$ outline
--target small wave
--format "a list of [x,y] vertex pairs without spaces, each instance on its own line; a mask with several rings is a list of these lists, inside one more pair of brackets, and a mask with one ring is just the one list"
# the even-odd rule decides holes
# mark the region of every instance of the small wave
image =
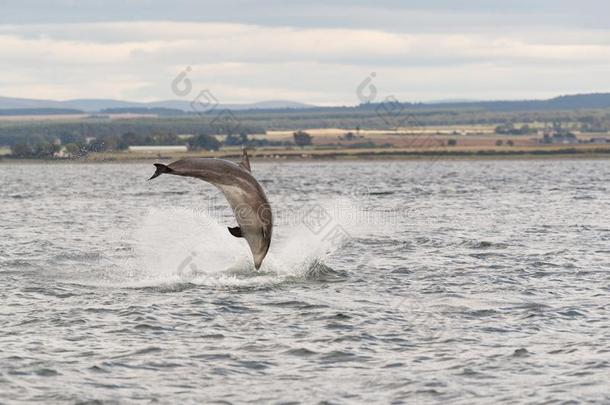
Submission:
[[17,272],[23,269],[34,268],[39,264],[37,261],[26,259],[18,258],[20,259],[4,259],[0,261],[1,266],[0,267],[0,272],[9,273],[9,271],[3,269],[9,268],[13,270],[10,272]]
[[9,194],[7,197],[9,198],[21,200],[22,199],[29,199],[40,196],[40,194],[30,193],[18,193],[14,194]]
[[524,348],[520,348],[518,349],[517,349],[513,352],[512,357],[516,357],[520,358],[524,357],[528,357],[532,354],[526,349]]
[[367,195],[377,196],[392,195],[396,193],[395,191],[372,191],[367,193],[369,194]]
[[189,191],[142,191],[138,192],[135,192],[127,195],[136,196],[134,197],[149,196],[153,196],[174,195],[185,195],[189,194]]
[[510,246],[508,244],[500,242],[495,242],[483,240],[467,240],[460,243],[460,246],[466,247],[472,249],[506,249]]
[[298,357],[307,357],[312,356],[317,354],[317,353],[306,348],[298,348],[296,349],[291,349],[284,352],[284,354],[285,354]]
[[313,260],[315,261],[311,262],[307,270],[304,275],[304,278],[311,281],[324,282],[337,282],[344,281],[347,277],[347,272],[343,271],[335,270],[318,260]]

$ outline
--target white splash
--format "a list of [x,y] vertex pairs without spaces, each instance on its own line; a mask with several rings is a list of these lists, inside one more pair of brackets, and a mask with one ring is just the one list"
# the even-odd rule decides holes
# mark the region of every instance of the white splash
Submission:
[[366,227],[359,223],[358,207],[346,199],[335,199],[300,210],[292,216],[292,223],[280,223],[275,226],[271,248],[259,272],[254,269],[251,254],[246,241],[232,236],[227,229],[228,224],[204,211],[197,211],[184,208],[151,208],[130,236],[133,254],[126,260],[119,262],[115,261],[106,278],[110,283],[128,287],[142,287],[188,283],[217,287],[262,286],[278,284],[289,278],[303,278],[315,263],[321,263],[340,250],[341,246],[352,237],[363,232]]

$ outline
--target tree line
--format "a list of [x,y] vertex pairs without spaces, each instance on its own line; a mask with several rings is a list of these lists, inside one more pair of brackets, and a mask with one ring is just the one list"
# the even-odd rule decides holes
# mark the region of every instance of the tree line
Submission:
[[49,158],[55,156],[61,151],[68,157],[83,157],[92,152],[125,151],[131,146],[152,146],[185,145],[191,151],[204,150],[213,151],[219,149],[223,146],[244,146],[253,147],[276,146],[300,146],[311,145],[313,137],[305,132],[299,131],[294,133],[294,143],[253,138],[244,132],[225,136],[221,142],[215,135],[200,133],[189,137],[181,136],[170,133],[145,135],[128,132],[119,136],[115,135],[101,136],[97,138],[90,139],[78,134],[64,134],[58,138],[50,139],[38,135],[26,137],[26,139],[11,146],[11,156],[17,158]]
[[284,111],[268,111],[264,112],[248,111],[235,111],[221,119],[217,116],[139,118],[133,119],[89,119],[78,121],[24,121],[18,122],[0,121],[0,145],[10,146],[22,142],[28,136],[41,136],[51,141],[57,138],[61,139],[66,136],[78,136],[98,138],[128,133],[134,133],[140,136],[154,136],[158,134],[199,134],[218,135],[263,134],[270,130],[288,130],[295,131],[316,128],[337,128],[392,129],[398,127],[412,127],[440,125],[499,125],[531,124],[537,122],[557,122],[576,125],[579,130],[589,132],[606,132],[610,130],[610,110],[531,111],[525,112],[493,112],[477,110],[423,109],[400,109],[390,112],[377,110],[372,107],[358,109],[345,107]]

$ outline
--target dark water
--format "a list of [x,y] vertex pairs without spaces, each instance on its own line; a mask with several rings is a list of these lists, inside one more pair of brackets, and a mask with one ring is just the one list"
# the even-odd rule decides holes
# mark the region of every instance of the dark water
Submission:
[[253,164],[254,174],[263,184],[274,208],[277,222],[271,252],[259,274],[254,272],[245,242],[230,236],[225,227],[235,225],[218,190],[197,180],[165,176],[150,182],[151,164],[58,165],[0,164],[0,224],[0,403],[60,402],[197,403],[549,403],[610,402],[610,160],[548,161],[477,161]]

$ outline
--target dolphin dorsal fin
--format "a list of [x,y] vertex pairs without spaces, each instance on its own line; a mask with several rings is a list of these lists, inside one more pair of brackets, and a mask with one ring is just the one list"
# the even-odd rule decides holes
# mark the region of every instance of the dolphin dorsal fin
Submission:
[[240,163],[239,164],[241,167],[249,172],[251,172],[251,169],[249,159],[246,148],[243,148],[242,151],[242,159]]

